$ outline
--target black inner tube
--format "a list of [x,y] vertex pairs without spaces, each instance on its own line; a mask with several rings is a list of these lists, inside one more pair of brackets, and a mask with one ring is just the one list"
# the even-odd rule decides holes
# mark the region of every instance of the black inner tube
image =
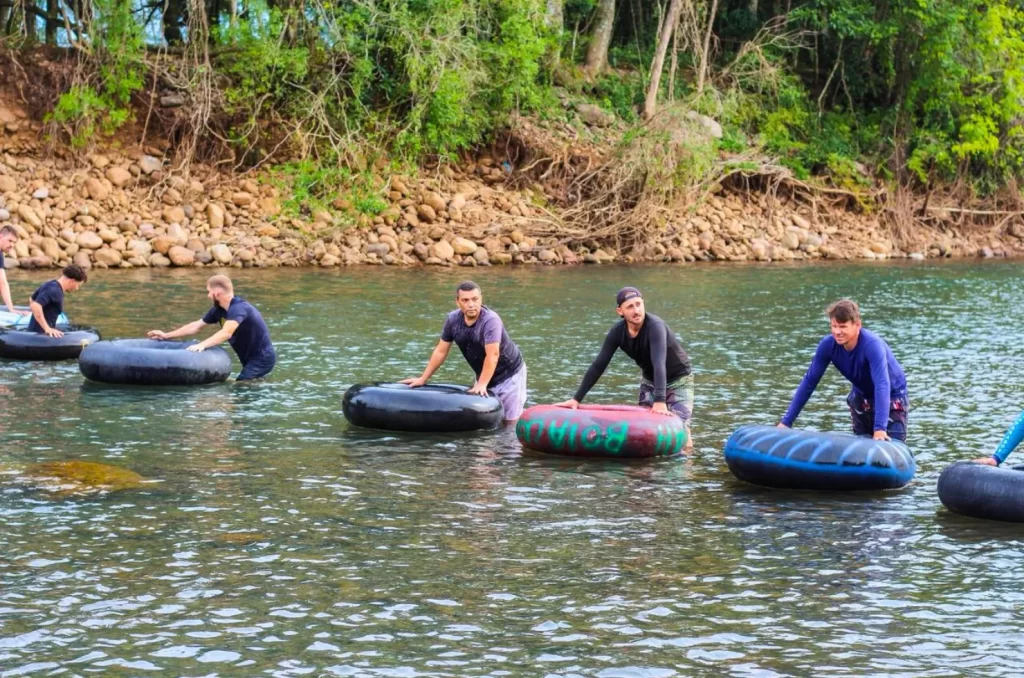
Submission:
[[1024,466],[996,467],[970,462],[957,462],[946,468],[940,476],[937,488],[940,500],[950,511],[971,517],[1008,522],[1024,522]]
[[493,396],[483,397],[468,393],[467,387],[444,384],[430,384],[413,389],[406,385],[395,383],[355,384],[345,392],[342,403],[343,414],[352,424],[367,428],[396,431],[425,432],[459,432],[494,429],[500,426],[504,417],[503,405]]
[[30,332],[26,330],[0,330],[0,358],[15,360],[36,360],[47,361],[76,359],[85,347],[100,340],[100,333],[91,327],[79,326],[71,326],[62,330],[65,336],[58,338],[51,337],[43,333]]
[[231,371],[231,357],[223,348],[215,347],[199,352],[191,352],[184,349],[197,342],[161,341],[146,339],[129,339],[99,342],[88,347],[79,357],[79,369],[87,379],[104,383],[146,385],[197,385],[221,382],[227,379]]

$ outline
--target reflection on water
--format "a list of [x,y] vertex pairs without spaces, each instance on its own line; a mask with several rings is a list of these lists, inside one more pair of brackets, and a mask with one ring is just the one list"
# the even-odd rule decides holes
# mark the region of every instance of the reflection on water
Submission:
[[[340,416],[340,395],[353,383],[418,375],[430,353],[463,271],[238,271],[237,287],[268,319],[281,360],[268,383],[180,389],[125,388],[84,383],[74,364],[0,364],[0,675],[602,676],[1019,675],[1024,661],[1024,623],[1015,571],[1024,556],[1019,528],[960,518],[940,508],[934,485],[945,463],[992,450],[1021,407],[1024,369],[1017,319],[1024,279],[1014,263],[925,265],[474,270],[489,305],[501,314],[530,366],[530,400],[544,403],[569,397],[613,320],[614,291],[628,282],[643,288],[650,308],[681,334],[696,369],[695,453],[688,459],[625,464],[523,454],[511,430],[457,437],[417,436],[351,429]],[[843,496],[771,491],[741,484],[729,475],[720,453],[725,438],[739,424],[777,422],[826,327],[819,310],[841,294],[860,300],[867,325],[888,339],[908,373],[912,406],[910,437],[920,470],[913,485],[895,493]],[[202,271],[105,273],[67,301],[70,314],[114,339],[195,320],[206,310]],[[151,481],[106,492],[58,496],[10,479],[27,467],[75,459],[115,465]],[[831,371],[799,421],[804,427],[847,428],[842,379]],[[639,371],[620,355],[588,399],[594,402],[631,402]],[[455,353],[436,379],[469,384],[471,374]],[[26,295],[42,275],[15,271],[14,293]]]

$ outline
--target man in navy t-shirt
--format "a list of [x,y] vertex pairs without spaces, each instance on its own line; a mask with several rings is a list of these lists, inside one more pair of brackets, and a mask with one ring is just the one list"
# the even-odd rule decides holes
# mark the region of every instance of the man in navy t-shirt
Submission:
[[869,330],[863,329],[858,305],[851,300],[843,299],[831,305],[826,311],[830,320],[831,334],[821,340],[808,370],[796,391],[789,407],[778,426],[787,428],[791,427],[818,384],[829,364],[835,365],[839,372],[851,382],[852,388],[847,400],[851,413],[853,434],[871,436],[877,440],[896,439],[906,441],[907,414],[909,407],[905,374],[886,342]]
[[267,326],[256,308],[240,297],[234,296],[233,285],[228,276],[218,275],[210,278],[207,283],[208,296],[215,304],[201,319],[169,332],[151,330],[147,336],[157,340],[171,339],[196,334],[207,325],[219,324],[220,328],[215,334],[201,342],[188,347],[189,351],[198,352],[228,341],[238,356],[244,368],[236,380],[241,381],[257,379],[269,375],[276,363],[276,354],[270,339]]
[[84,269],[76,265],[70,265],[63,269],[62,274],[59,278],[47,282],[40,286],[31,296],[30,308],[32,316],[27,327],[28,331],[44,334],[56,338],[63,337],[63,333],[55,327],[59,317],[62,313],[65,293],[76,291],[87,281],[87,274]]
[[471,280],[460,284],[455,292],[458,309],[449,313],[443,326],[440,339],[420,377],[401,381],[415,388],[424,385],[446,359],[452,343],[457,344],[477,378],[469,393],[485,396],[490,392],[503,403],[505,423],[510,423],[519,419],[526,400],[527,368],[518,348],[510,338],[498,314],[483,305],[481,288]]

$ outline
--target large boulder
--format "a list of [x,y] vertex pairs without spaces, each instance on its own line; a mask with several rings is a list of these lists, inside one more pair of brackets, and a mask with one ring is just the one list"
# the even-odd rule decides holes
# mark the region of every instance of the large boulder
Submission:
[[232,250],[227,245],[219,243],[210,248],[210,252],[216,262],[220,264],[230,264],[233,258]]
[[175,237],[168,235],[160,235],[153,239],[151,244],[156,252],[162,255],[166,255],[172,247],[177,246],[177,240]]
[[122,254],[116,250],[108,248],[94,250],[93,256],[96,262],[104,264],[109,267],[114,267],[120,265],[122,261]]
[[91,250],[97,250],[103,246],[104,242],[102,238],[97,233],[90,231],[85,231],[77,235],[76,242],[81,248]]
[[105,175],[107,179],[114,187],[121,188],[128,184],[132,178],[132,174],[126,169],[119,167],[112,167],[106,170]]
[[177,246],[169,248],[168,257],[174,266],[185,267],[194,265],[195,259],[195,252],[187,247]]

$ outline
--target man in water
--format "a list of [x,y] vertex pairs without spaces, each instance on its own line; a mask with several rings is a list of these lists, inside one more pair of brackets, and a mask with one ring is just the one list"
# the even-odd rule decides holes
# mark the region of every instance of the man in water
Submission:
[[465,281],[456,288],[456,310],[449,313],[443,326],[440,339],[420,377],[407,379],[401,382],[414,388],[424,385],[447,358],[452,342],[456,343],[477,377],[468,393],[486,396],[490,392],[503,403],[505,424],[519,420],[526,400],[527,367],[516,344],[511,340],[498,314],[483,305],[481,288],[473,281]]
[[810,366],[797,389],[787,411],[778,426],[786,428],[791,427],[812,394],[830,363],[853,385],[847,401],[851,413],[852,427],[854,435],[872,436],[876,440],[888,440],[894,438],[905,442],[909,404],[904,371],[885,341],[873,332],[863,328],[858,305],[851,300],[842,299],[827,307],[826,314],[830,320],[831,334],[820,341]]
[[15,309],[11,296],[4,264],[4,253],[9,251],[18,239],[17,233],[13,227],[9,226],[0,227],[0,298],[3,304],[9,312],[27,316],[30,312]]
[[233,285],[228,276],[216,275],[207,280],[208,298],[215,304],[202,318],[170,332],[155,330],[148,332],[147,337],[162,340],[194,335],[208,325],[219,324],[220,328],[216,333],[201,342],[188,347],[188,351],[199,352],[228,341],[238,356],[243,368],[236,381],[244,381],[262,378],[269,374],[276,364],[276,354],[270,339],[268,327],[257,309],[241,297],[234,296]]
[[639,390],[638,405],[650,408],[652,413],[680,417],[687,431],[686,449],[692,449],[692,438],[690,434],[690,424],[694,402],[694,382],[689,358],[674,333],[661,318],[646,312],[642,293],[636,287],[624,287],[616,294],[616,312],[621,318],[607,334],[600,352],[586,372],[574,397],[556,405],[575,409],[602,375],[617,349],[621,349],[641,367],[642,375]]
[[31,296],[30,310],[32,315],[27,328],[30,332],[42,333],[54,338],[63,337],[63,333],[55,327],[59,317],[63,312],[64,293],[77,291],[87,280],[87,272],[77,265],[70,265],[64,268],[60,277],[49,281],[40,286]]

